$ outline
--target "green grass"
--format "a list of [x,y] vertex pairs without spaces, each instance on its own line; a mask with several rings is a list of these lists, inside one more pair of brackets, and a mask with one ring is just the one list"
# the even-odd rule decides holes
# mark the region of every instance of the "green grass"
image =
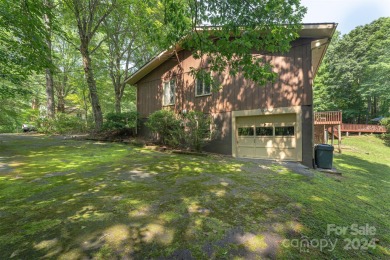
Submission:
[[[0,135],[0,259],[52,258],[69,259],[89,258],[104,259],[128,257],[135,258],[212,258],[216,259],[247,258],[311,258],[345,259],[390,258],[390,192],[390,148],[375,136],[349,137],[343,141],[343,154],[335,154],[334,163],[342,176],[314,171],[307,175],[298,174],[277,163],[246,161],[219,156],[198,157],[158,152],[120,144],[64,140],[59,137]],[[321,240],[337,241],[335,249],[312,246],[290,246],[296,242]],[[374,235],[352,235],[350,227],[355,223],[360,226],[367,225],[377,228]],[[375,241],[375,248],[346,250],[348,238],[364,246],[365,239]],[[346,234],[327,233],[327,224],[350,228]]]

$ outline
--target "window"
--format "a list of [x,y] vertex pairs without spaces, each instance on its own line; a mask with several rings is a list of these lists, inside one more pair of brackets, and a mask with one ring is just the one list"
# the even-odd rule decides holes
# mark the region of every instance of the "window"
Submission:
[[163,104],[164,106],[173,105],[175,104],[175,79],[173,79],[167,82],[164,82],[164,90],[163,88],[164,93],[163,100]]
[[210,85],[205,83],[204,80],[196,80],[196,96],[208,95],[211,94],[211,89]]
[[286,126],[284,127],[275,127],[275,136],[294,136],[294,126]]
[[256,127],[256,136],[273,136],[273,127]]
[[238,135],[241,136],[253,136],[254,134],[254,128],[252,127],[239,127],[238,130]]

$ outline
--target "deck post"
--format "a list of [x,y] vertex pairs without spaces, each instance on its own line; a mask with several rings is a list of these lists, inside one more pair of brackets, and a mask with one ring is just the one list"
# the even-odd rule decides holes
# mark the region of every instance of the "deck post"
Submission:
[[323,131],[324,137],[323,142],[324,144],[327,143],[327,138],[326,125],[323,126]]
[[341,153],[341,141],[342,137],[341,132],[341,126],[339,123],[338,128],[338,143],[339,153]]
[[331,144],[333,147],[334,143],[334,127],[332,124],[331,134],[332,134]]

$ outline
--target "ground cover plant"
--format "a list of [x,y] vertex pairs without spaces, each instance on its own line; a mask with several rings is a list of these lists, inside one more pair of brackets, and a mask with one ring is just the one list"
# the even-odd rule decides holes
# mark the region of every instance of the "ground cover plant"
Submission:
[[[390,222],[388,217],[390,196],[389,192],[390,182],[390,148],[380,139],[373,136],[349,137],[343,141],[343,154],[336,154],[334,163],[342,175],[328,174],[304,169],[292,164],[236,159],[214,155],[198,157],[159,152],[124,144],[69,140],[59,137],[48,137],[37,135],[0,135],[0,259],[52,258],[65,259],[93,258],[97,259],[130,258],[232,259],[261,258],[308,258],[349,259],[390,258]],[[345,234],[327,233],[327,224],[339,227],[349,227],[353,224],[375,226],[375,234],[351,235],[351,229]],[[296,247],[293,241],[306,241],[320,239],[337,242],[334,248],[303,244]],[[375,247],[355,249],[357,242],[362,243],[363,239],[374,240]],[[348,239],[354,240],[355,244],[347,250]]]

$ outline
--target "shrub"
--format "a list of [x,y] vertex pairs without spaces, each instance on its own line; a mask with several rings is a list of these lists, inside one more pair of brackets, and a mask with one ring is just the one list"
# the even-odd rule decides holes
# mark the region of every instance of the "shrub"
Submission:
[[56,124],[57,132],[61,133],[80,133],[85,131],[85,124],[83,120],[77,116],[64,114],[63,113],[59,113],[56,117]]
[[385,118],[381,119],[380,124],[386,127],[387,133],[390,133],[390,117]]
[[184,129],[184,139],[187,147],[194,150],[200,152],[205,144],[211,139],[210,133],[210,123],[211,121],[209,116],[207,116],[201,112],[197,111],[191,111],[183,115],[183,120],[185,128]]
[[133,111],[132,112],[118,113],[110,113],[106,114],[105,119],[104,125],[103,126],[103,130],[114,130],[131,132],[133,135],[137,126],[138,115],[137,112]]
[[37,126],[39,132],[55,134],[62,134],[81,133],[86,131],[85,122],[80,118],[76,116],[62,113],[58,113],[54,119],[45,118],[41,118],[36,121]]
[[156,134],[158,140],[163,144],[175,147],[179,146],[200,152],[206,143],[211,140],[210,125],[210,118],[201,112],[193,111],[180,116],[176,115],[173,111],[165,110],[160,110],[151,114],[145,125],[150,129],[152,133]]
[[176,115],[173,111],[167,110],[160,110],[156,111],[150,115],[146,124],[146,125],[161,143],[165,145],[169,145],[175,147],[179,145],[181,140],[182,140],[183,130],[180,119]]

